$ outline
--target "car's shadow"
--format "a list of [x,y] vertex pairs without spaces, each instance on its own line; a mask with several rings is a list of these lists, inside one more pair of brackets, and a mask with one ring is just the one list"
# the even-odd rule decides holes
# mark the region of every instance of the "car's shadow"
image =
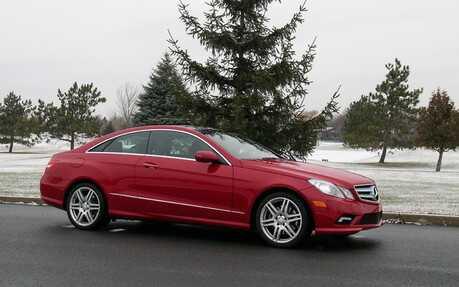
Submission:
[[[258,235],[256,231],[250,231],[225,228],[158,222],[129,221],[123,220],[118,220],[109,224],[102,232],[121,233],[127,236],[134,235],[141,237],[160,239],[165,239],[178,242],[182,241],[188,243],[192,242],[203,243],[209,245],[221,245],[222,243],[226,246],[230,245],[235,247],[242,246],[251,246],[255,248],[272,248],[265,243]],[[331,251],[334,252],[345,252],[355,250],[370,250],[378,247],[381,243],[377,238],[367,237],[360,234],[348,236],[317,236],[313,233],[311,237],[295,249],[323,252]]]

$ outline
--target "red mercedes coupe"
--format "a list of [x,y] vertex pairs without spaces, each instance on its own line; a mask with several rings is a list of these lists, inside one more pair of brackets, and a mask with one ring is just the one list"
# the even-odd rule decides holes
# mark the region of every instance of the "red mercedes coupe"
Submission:
[[318,235],[347,235],[382,225],[382,209],[375,183],[368,178],[344,171],[285,159],[257,143],[236,135],[209,128],[167,126],[149,126],[129,129],[109,134],[73,150],[53,155],[40,182],[41,197],[47,204],[66,210],[71,223],[79,229],[96,229],[107,225],[111,219],[129,219],[176,222],[220,226],[244,229],[256,229],[265,242],[275,247],[292,247],[307,239],[313,231]]

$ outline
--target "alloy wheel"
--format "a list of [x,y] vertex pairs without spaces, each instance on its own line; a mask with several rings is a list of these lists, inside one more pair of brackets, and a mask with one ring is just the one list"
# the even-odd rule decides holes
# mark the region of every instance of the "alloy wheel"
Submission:
[[303,216],[301,211],[297,204],[287,197],[275,197],[266,202],[263,206],[259,215],[259,225],[264,235],[272,242],[282,244],[288,243],[297,238],[302,230],[303,222]]
[[76,223],[77,227],[90,227],[98,222],[101,216],[102,208],[102,204],[100,195],[92,188],[88,186],[83,186],[78,188],[73,191],[69,200],[69,204],[68,209],[72,222]]

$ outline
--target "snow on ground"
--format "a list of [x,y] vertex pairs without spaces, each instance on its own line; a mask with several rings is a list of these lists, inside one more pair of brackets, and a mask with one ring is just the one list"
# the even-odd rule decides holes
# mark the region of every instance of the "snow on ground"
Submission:
[[59,142],[57,143],[47,144],[45,143],[39,144],[32,147],[28,147],[21,145],[13,145],[13,153],[8,153],[8,145],[0,145],[0,195],[7,196],[34,197],[39,197],[39,181],[52,154],[69,149],[67,144]]
[[[441,172],[434,172],[439,153],[423,149],[399,151],[399,150],[390,151],[387,155],[385,164],[378,164],[379,156],[378,152],[372,152],[348,148],[339,143],[320,142],[313,154],[309,157],[308,162],[342,169],[366,176],[374,180],[378,187],[385,212],[391,212],[454,215],[459,215],[459,152],[445,152]],[[0,145],[0,196],[39,197],[39,180],[52,154],[69,149],[66,144],[60,142],[51,144],[40,144],[30,148],[16,145],[11,155],[5,145]]]

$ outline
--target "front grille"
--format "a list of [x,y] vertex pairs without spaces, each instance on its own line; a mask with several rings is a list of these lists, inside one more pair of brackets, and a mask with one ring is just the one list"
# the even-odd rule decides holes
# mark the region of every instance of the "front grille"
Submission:
[[379,200],[379,196],[378,191],[375,185],[356,185],[358,186],[354,186],[355,191],[356,191],[360,198],[361,199],[365,201],[378,202]]
[[359,224],[360,225],[367,225],[378,224],[380,221],[382,217],[382,212],[378,212],[380,213],[373,213],[365,214],[362,218]]

